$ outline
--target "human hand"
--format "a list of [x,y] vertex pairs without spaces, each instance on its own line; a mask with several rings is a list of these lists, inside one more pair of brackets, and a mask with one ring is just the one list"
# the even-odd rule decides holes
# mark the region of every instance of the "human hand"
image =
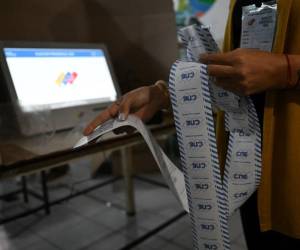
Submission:
[[88,135],[93,132],[94,129],[101,124],[110,119],[118,116],[120,120],[126,120],[129,114],[133,114],[139,117],[141,120],[146,121],[150,120],[154,115],[157,112],[161,109],[167,107],[169,102],[168,98],[163,92],[161,88],[157,84],[150,86],[146,86],[133,90],[122,96],[119,100],[115,102],[109,107],[103,111],[91,122],[87,126],[84,131],[84,135]]
[[261,92],[272,89],[276,89],[285,88],[287,84],[287,63],[284,55],[261,51],[254,49],[242,49],[240,48],[226,53],[204,54],[200,56],[200,62],[208,65],[207,69],[209,75],[215,77],[217,85],[225,89],[240,95],[248,95]]

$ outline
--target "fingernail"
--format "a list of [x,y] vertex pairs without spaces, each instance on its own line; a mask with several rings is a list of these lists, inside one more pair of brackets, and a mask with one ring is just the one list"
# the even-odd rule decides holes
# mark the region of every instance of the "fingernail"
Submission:
[[125,117],[124,113],[119,113],[118,118],[118,120],[123,121],[125,121]]

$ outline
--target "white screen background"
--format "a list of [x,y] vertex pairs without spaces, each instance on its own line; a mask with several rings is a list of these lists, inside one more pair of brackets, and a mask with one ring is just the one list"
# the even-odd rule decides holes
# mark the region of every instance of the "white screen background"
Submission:
[[[105,57],[97,57],[92,57],[7,57],[7,61],[15,89],[20,103],[24,110],[28,110],[42,106],[53,108],[76,106],[81,104],[113,101],[116,100],[117,95],[111,75]],[[61,73],[74,72],[78,74],[73,84],[62,84],[58,85],[56,81]]]

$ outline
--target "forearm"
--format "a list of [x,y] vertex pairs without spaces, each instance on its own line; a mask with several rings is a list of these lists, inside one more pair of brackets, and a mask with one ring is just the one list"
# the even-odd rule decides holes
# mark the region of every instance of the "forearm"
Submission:
[[266,66],[264,69],[264,74],[270,76],[269,80],[275,84],[268,89],[293,89],[300,88],[299,84],[300,64],[300,55],[286,54],[280,54],[270,53],[272,56],[271,60],[269,64],[265,62]]
[[[291,76],[288,76],[289,80],[286,81],[290,81],[290,83],[288,83],[290,86],[298,89],[300,88],[299,78],[300,74],[300,55],[290,54],[289,53],[288,58],[290,65],[290,72],[287,74]],[[289,71],[289,69],[286,70]]]

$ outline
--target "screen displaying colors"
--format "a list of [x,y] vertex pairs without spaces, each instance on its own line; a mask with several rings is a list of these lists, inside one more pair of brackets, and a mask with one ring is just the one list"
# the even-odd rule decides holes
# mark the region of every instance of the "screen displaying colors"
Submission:
[[114,84],[104,52],[100,49],[71,49],[11,48],[4,48],[4,52],[16,93],[19,101],[24,111],[31,111],[35,109],[47,108],[54,109],[76,106],[86,104],[101,103],[105,103],[116,100],[117,94]]

